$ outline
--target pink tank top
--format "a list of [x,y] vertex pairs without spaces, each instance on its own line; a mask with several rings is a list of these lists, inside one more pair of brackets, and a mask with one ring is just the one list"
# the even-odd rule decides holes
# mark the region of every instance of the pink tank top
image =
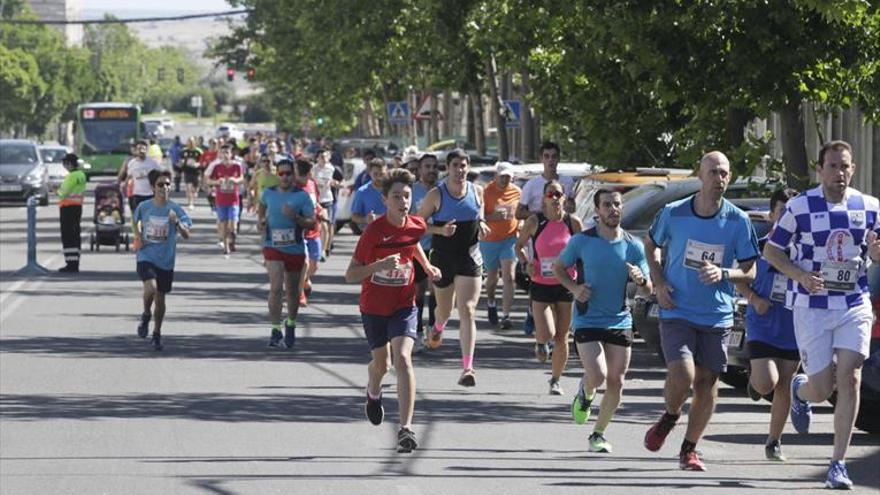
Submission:
[[[539,230],[542,221],[547,223],[534,240],[534,262],[537,275],[532,277],[532,281],[544,285],[559,285],[559,282],[553,274],[553,264],[568,242],[571,237],[571,233],[567,224],[562,219],[555,221],[547,220],[543,215],[539,215]],[[572,280],[576,280],[576,267],[571,267],[566,270]]]

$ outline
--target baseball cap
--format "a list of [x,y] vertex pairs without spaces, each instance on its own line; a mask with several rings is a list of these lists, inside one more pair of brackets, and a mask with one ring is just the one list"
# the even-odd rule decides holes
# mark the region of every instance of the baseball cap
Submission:
[[502,161],[497,163],[496,168],[496,174],[500,176],[501,175],[507,175],[513,178],[514,172],[514,168],[512,164],[506,161]]

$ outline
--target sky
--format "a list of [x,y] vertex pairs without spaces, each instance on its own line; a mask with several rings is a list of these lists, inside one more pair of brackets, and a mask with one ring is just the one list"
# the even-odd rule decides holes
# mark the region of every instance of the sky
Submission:
[[176,0],[151,0],[139,6],[128,2],[121,2],[117,0],[81,0],[81,4],[83,12],[103,11],[112,13],[117,12],[129,12],[137,10],[148,10],[152,12],[159,12],[170,13],[195,11],[212,12],[219,12],[233,9],[225,0],[188,0],[184,1]]

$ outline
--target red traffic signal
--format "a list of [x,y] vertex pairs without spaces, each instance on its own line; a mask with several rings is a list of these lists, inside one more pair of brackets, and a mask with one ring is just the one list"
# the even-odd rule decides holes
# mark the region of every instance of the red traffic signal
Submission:
[[248,81],[254,81],[255,77],[255,70],[254,68],[250,68],[247,70],[246,77]]
[[234,81],[235,72],[235,68],[229,67],[226,72],[227,74],[227,80],[231,82],[232,81]]

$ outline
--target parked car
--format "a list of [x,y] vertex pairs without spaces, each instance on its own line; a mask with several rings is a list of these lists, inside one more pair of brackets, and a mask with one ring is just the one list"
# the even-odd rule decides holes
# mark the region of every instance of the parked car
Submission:
[[45,144],[38,147],[40,157],[47,168],[49,188],[52,192],[56,191],[69,173],[62,163],[64,156],[70,152],[69,148],[61,145],[49,145]]
[[215,133],[215,138],[234,138],[238,141],[244,140],[244,134],[235,124],[229,123],[220,123]]
[[379,138],[345,138],[338,141],[338,147],[343,150],[344,156],[354,153],[352,158],[362,158],[365,151],[372,150],[376,155],[387,159],[392,157],[401,150],[400,146],[392,140]]
[[872,434],[880,434],[880,264],[875,263],[869,269],[869,282],[871,290],[871,299],[874,312],[874,322],[872,328],[869,357],[863,365],[862,378],[860,392],[860,407],[856,419],[856,427]]
[[40,156],[37,145],[34,141],[19,139],[1,139],[0,144],[0,200],[7,201],[26,201],[30,196],[38,197],[40,206],[46,206],[49,202],[49,190],[48,171]]
[[663,168],[634,168],[636,169],[608,170],[591,174],[581,179],[575,199],[576,209],[576,215],[584,221],[589,222],[594,216],[594,206],[593,199],[596,191],[602,188],[614,190],[623,194],[643,184],[668,182],[688,179],[693,173],[693,169]]
[[146,139],[153,138],[161,138],[165,133],[165,128],[160,119],[146,119],[141,122],[141,127],[142,134]]
[[337,194],[336,227],[337,232],[343,228],[346,224],[350,224],[351,231],[358,235],[362,232],[359,226],[350,222],[351,218],[351,209],[355,191],[353,185],[355,180],[360,173],[365,170],[366,166],[361,158],[350,158],[344,160],[343,180]]

